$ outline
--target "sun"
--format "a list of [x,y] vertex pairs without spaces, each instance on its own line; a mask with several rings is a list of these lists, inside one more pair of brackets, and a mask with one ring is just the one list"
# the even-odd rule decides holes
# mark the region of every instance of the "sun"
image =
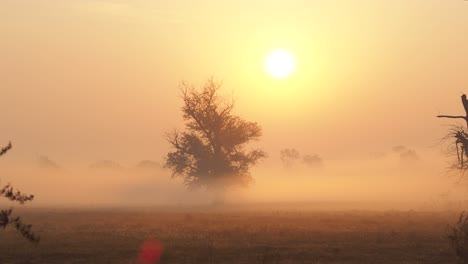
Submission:
[[273,77],[279,79],[283,79],[291,75],[294,71],[296,67],[296,62],[294,56],[289,52],[285,50],[275,50],[269,54],[265,60],[265,68],[268,73]]

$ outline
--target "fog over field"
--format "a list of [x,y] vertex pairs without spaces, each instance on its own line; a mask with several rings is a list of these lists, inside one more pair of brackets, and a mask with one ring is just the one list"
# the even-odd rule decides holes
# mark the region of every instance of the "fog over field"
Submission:
[[[467,187],[462,184],[457,184],[460,175],[447,169],[446,158],[439,146],[424,150],[414,150],[415,157],[402,157],[401,153],[391,149],[386,152],[370,154],[356,159],[323,159],[321,167],[311,167],[299,160],[287,167],[282,164],[278,154],[272,156],[252,171],[254,179],[249,188],[232,187],[226,195],[226,202],[231,205],[246,204],[277,204],[283,206],[289,203],[303,203],[321,209],[328,207],[316,203],[327,202],[329,208],[368,209],[445,209],[442,207],[465,199]],[[86,164],[60,164],[48,157],[49,164],[42,159],[30,160],[21,166],[9,166],[9,157],[5,156],[0,165],[4,175],[3,182],[13,182],[16,187],[26,192],[30,191],[36,195],[35,203],[27,206],[110,206],[114,207],[136,205],[140,206],[179,205],[210,205],[213,197],[211,192],[203,188],[195,190],[187,190],[180,178],[171,178],[170,171],[161,166],[161,161],[147,161],[122,164],[117,161],[99,161]],[[15,156],[13,150],[10,156]]]

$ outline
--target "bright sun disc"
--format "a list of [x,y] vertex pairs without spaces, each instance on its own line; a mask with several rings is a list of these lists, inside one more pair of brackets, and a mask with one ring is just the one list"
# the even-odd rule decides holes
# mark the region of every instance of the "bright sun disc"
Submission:
[[295,60],[291,53],[287,51],[283,50],[276,50],[269,54],[265,61],[265,67],[267,72],[273,77],[278,79],[282,79],[287,77],[291,75],[294,70],[295,70],[296,64]]

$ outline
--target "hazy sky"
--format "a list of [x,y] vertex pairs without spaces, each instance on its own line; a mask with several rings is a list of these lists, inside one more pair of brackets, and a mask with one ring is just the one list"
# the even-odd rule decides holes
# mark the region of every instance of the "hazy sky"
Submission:
[[[455,114],[463,112],[459,98],[468,83],[468,2],[460,0],[374,0],[348,1],[290,0],[286,1],[156,0],[152,1],[70,0],[1,0],[0,5],[0,40],[1,141],[13,140],[15,148],[7,157],[11,162],[33,160],[38,155],[47,155],[62,164],[88,164],[97,159],[112,159],[130,165],[142,159],[160,160],[169,147],[164,138],[164,133],[181,125],[178,84],[183,80],[199,85],[211,76],[223,81],[226,95],[235,95],[237,102],[236,112],[247,119],[258,122],[265,130],[261,145],[276,159],[281,148],[294,147],[332,159],[353,159],[371,152],[384,152],[399,144],[421,149],[431,148],[443,134],[448,122],[434,118],[439,113]],[[297,71],[289,78],[282,80],[273,79],[264,72],[263,61],[269,52],[279,48],[288,50],[297,58]]]

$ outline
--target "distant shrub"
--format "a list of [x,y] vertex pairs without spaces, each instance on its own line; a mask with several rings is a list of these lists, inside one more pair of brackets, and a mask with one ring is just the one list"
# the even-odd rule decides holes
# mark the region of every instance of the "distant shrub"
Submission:
[[454,224],[448,226],[448,232],[447,236],[450,242],[452,248],[455,252],[458,258],[459,263],[468,264],[468,215],[466,212],[462,212],[459,217],[458,221]]
[[144,160],[139,163],[138,163],[136,167],[140,169],[158,169],[162,168],[161,164],[155,161],[149,160]]
[[323,160],[320,156],[316,155],[305,155],[302,160],[304,164],[310,167],[315,168],[319,168],[323,167]]
[[38,159],[38,167],[44,169],[54,169],[56,170],[61,168],[59,165],[48,157],[46,156],[39,156]]

